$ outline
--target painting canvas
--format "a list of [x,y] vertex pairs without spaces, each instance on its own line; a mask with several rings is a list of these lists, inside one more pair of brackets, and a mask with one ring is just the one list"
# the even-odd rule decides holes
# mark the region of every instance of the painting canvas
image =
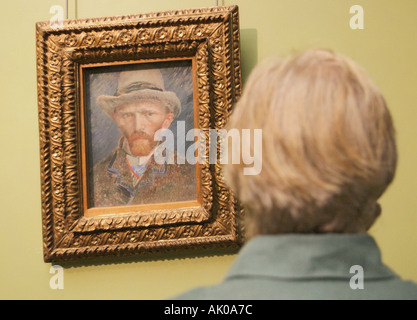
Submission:
[[187,161],[184,151],[194,147],[191,141],[185,141],[185,133],[194,129],[195,118],[193,98],[192,60],[187,59],[173,61],[104,66],[86,68],[84,72],[85,94],[85,124],[87,152],[87,169],[88,173],[87,190],[88,207],[105,207],[197,200],[197,185],[196,165]]

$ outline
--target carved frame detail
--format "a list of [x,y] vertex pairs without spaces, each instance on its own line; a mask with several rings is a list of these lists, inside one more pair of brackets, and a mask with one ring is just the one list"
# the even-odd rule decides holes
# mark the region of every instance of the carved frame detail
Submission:
[[239,20],[237,5],[220,7],[161,12],[127,16],[66,20],[63,26],[54,29],[49,22],[38,22],[36,28],[38,102],[40,143],[41,187],[44,261],[49,262],[62,261],[104,256],[127,256],[196,248],[223,248],[238,247],[242,242],[242,230],[238,221],[244,212],[224,183],[220,164],[200,164],[200,206],[162,209],[91,216],[84,215],[82,185],[82,151],[80,117],[81,91],[80,66],[94,63],[142,61],[160,59],[190,58],[195,60],[194,77],[197,96],[199,126],[205,133],[208,142],[208,129],[219,129],[223,128],[241,91]]

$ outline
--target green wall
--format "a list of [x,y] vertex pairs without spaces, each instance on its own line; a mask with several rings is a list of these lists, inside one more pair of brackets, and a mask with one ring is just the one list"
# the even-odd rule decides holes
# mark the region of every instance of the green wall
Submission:
[[[1,173],[0,194],[1,204],[0,241],[0,299],[164,299],[195,286],[213,284],[221,280],[234,259],[234,254],[203,256],[170,256],[165,259],[142,261],[138,259],[104,261],[96,264],[73,265],[64,270],[64,290],[52,290],[49,285],[51,264],[43,263],[42,252],[41,217],[35,51],[35,22],[49,20],[52,15],[48,11],[53,4],[65,7],[65,0],[14,0],[2,4],[1,18],[0,87],[2,100],[0,109],[1,151],[0,165]],[[364,66],[385,95],[396,124],[399,150],[399,164],[396,179],[381,200],[383,214],[371,230],[381,247],[384,261],[404,278],[417,281],[417,169],[416,125],[417,113],[417,0],[279,0],[237,1],[219,0],[220,5],[238,4],[240,9],[242,64],[244,79],[259,60],[274,54],[283,54],[309,47],[327,47],[348,55]],[[77,0],[70,2],[69,18],[94,17],[213,6],[216,0],[160,0],[154,1],[112,0]],[[363,5],[365,22],[364,30],[352,30],[349,26],[350,17],[349,8],[355,4]]]

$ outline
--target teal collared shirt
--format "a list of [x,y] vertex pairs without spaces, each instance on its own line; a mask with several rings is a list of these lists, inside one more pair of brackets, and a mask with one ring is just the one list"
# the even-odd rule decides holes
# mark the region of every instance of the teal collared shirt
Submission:
[[382,263],[379,248],[371,236],[364,234],[307,234],[301,235],[289,234],[287,235],[273,235],[257,236],[244,245],[222,283],[211,287],[197,288],[175,298],[178,299],[211,299],[215,300],[232,299],[374,299],[417,299],[417,284],[400,279],[392,270]]

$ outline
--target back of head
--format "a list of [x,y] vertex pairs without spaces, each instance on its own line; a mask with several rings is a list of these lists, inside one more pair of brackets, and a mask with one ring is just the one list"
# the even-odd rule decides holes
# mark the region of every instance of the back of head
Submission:
[[377,200],[393,179],[397,160],[394,130],[391,117],[384,100],[377,87],[361,68],[349,58],[328,50],[312,49],[285,59],[273,58],[265,61],[257,66],[250,76],[240,99],[235,107],[226,129],[262,129],[262,172],[258,175],[242,175],[244,164],[227,164],[224,169],[225,179],[245,207],[248,214],[248,235],[299,232],[306,233],[329,232],[365,232],[373,223],[380,212]]

